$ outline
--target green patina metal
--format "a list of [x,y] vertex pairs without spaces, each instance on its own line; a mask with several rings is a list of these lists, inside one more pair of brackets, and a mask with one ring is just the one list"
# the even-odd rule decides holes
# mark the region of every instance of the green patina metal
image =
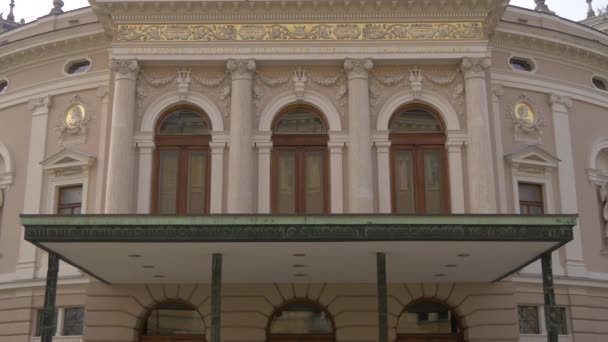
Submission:
[[544,301],[545,321],[547,333],[547,342],[558,342],[559,321],[559,310],[555,304],[555,298],[553,280],[551,252],[541,255],[541,260],[543,284]]
[[48,258],[48,266],[46,282],[44,303],[42,320],[41,335],[41,342],[52,342],[57,326],[57,315],[55,307],[56,305],[56,295],[58,275],[59,265],[59,258],[57,254],[53,253],[49,253]]
[[211,300],[211,342],[220,342],[221,340],[220,336],[221,332],[221,295],[222,273],[222,255],[217,253],[212,255],[212,277]]
[[388,342],[388,321],[387,290],[386,263],[386,255],[383,253],[377,253],[377,289],[378,311],[378,316],[379,342]]
[[568,215],[551,216],[487,215],[421,216],[373,215],[293,216],[239,215],[205,216],[102,216],[94,215],[66,216],[22,215],[22,223],[25,227],[25,239],[33,243],[46,242],[275,242],[388,241],[551,241],[565,243],[572,240],[572,226],[576,224],[576,216]]

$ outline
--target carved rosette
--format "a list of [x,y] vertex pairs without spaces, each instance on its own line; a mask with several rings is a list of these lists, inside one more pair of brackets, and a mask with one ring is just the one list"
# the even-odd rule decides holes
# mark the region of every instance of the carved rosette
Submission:
[[369,73],[372,69],[374,64],[371,58],[361,59],[356,59],[346,58],[344,62],[344,68],[347,74],[349,80],[354,79],[368,79]]
[[253,74],[256,69],[256,63],[254,59],[238,59],[240,60],[233,59],[229,59],[227,62],[226,67],[231,76],[233,80],[243,79],[244,80],[252,80]]
[[110,63],[110,70],[115,73],[117,79],[122,79],[126,78],[135,80],[136,76],[140,69],[139,62],[135,59],[112,59]]
[[463,72],[466,79],[474,77],[484,77],[487,69],[491,67],[491,58],[463,58],[461,65],[461,69]]

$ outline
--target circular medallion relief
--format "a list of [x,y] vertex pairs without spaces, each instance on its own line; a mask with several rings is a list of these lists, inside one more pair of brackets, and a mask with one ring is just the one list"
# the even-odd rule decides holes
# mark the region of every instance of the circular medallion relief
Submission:
[[520,102],[516,104],[514,111],[514,115],[516,119],[526,126],[532,126],[537,122],[538,117],[534,110],[528,103],[524,102]]
[[79,104],[75,104],[68,109],[65,118],[65,123],[68,128],[76,128],[80,127],[85,118],[86,114],[85,108]]

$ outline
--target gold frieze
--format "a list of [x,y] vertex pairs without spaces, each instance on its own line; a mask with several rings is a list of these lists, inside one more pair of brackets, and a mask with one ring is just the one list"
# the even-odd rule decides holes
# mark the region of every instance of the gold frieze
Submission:
[[196,24],[181,25],[177,24],[121,24],[117,26],[116,40],[122,42],[182,42],[193,41],[197,42],[246,41],[359,41],[371,40],[388,41],[441,40],[484,40],[484,25],[480,22],[442,22],[440,23],[311,23],[293,24],[208,24],[204,25]]

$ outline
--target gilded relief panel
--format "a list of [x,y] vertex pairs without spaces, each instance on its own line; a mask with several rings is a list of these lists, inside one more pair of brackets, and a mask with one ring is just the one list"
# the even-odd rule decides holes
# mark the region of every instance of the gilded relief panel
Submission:
[[174,24],[123,24],[117,25],[116,40],[120,42],[184,42],[188,41],[207,42],[252,41],[335,41],[372,40],[395,41],[430,40],[483,40],[485,35],[483,23],[479,22],[408,23],[396,23],[323,23],[275,24],[241,24],[233,23],[201,25],[197,24],[178,25]]

